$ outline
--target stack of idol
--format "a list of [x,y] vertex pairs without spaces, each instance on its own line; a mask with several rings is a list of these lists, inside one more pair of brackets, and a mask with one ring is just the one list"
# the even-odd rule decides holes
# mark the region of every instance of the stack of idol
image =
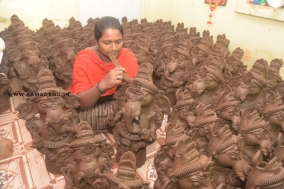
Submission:
[[[66,180],[65,188],[96,188],[100,187],[107,188],[147,188],[150,184],[136,177],[136,172],[137,165],[142,164],[136,162],[136,155],[132,151],[122,150],[119,159],[118,170],[116,174],[112,173],[113,162],[112,157],[115,153],[114,147],[104,138],[99,134],[94,134],[95,132],[91,126],[87,122],[83,121],[79,123],[78,113],[76,109],[79,107],[79,96],[66,91],[56,85],[55,79],[51,70],[47,69],[41,69],[37,76],[37,82],[39,86],[38,94],[54,94],[45,96],[34,96],[26,98],[26,102],[21,103],[15,108],[19,113],[19,118],[25,120],[25,126],[30,133],[33,141],[32,146],[45,156],[45,165],[48,172],[55,174],[62,174]],[[142,139],[137,143],[133,143],[134,148],[138,150],[144,147],[145,143]],[[141,130],[142,136],[146,136],[150,131],[145,129]],[[152,138],[148,139],[145,138],[148,144],[154,141]],[[138,77],[133,83],[141,82]],[[153,108],[152,113],[156,111],[159,108]],[[125,120],[120,120],[119,123],[121,123]],[[129,123],[127,119],[124,123]],[[134,138],[139,136],[134,134]],[[159,91],[156,88],[156,93]],[[157,128],[153,126],[153,129]]]
[[73,64],[76,54],[81,50],[85,48],[96,44],[95,40],[92,34],[92,32],[96,19],[89,18],[87,26],[82,27],[81,23],[73,18],[70,18],[68,27],[62,29],[58,26],[56,26],[52,20],[44,19],[42,22],[42,26],[39,30],[35,31],[30,30],[15,14],[11,18],[11,25],[5,30],[0,32],[0,36],[5,41],[6,47],[4,51],[4,56],[2,60],[1,71],[10,79],[14,77],[18,77],[22,90],[29,92],[36,92],[38,89],[36,78],[39,71],[44,68],[51,69],[56,79],[57,86],[67,89],[71,85],[72,81]]
[[[52,173],[62,173],[66,180],[66,187],[80,188],[84,187],[125,188],[147,188],[149,184],[137,179],[134,173],[136,169],[145,163],[145,149],[156,140],[156,130],[161,126],[164,115],[169,114],[165,141],[156,155],[154,162],[158,177],[154,184],[154,188],[239,188],[282,188],[284,177],[283,161],[284,99],[284,84],[279,73],[284,61],[275,58],[269,63],[263,59],[257,59],[249,71],[242,61],[245,52],[239,47],[231,53],[228,48],[230,42],[224,34],[217,36],[216,43],[208,31],[203,31],[202,35],[193,27],[188,30],[183,23],[178,23],[176,28],[169,22],[158,20],[152,23],[145,19],[128,21],[126,17],[122,18],[122,24],[124,31],[124,46],[131,49],[134,53],[140,66],[137,76],[129,83],[121,87],[116,93],[118,104],[114,114],[108,118],[113,131],[117,146],[116,161],[120,162],[117,174],[111,174],[111,156],[115,154],[113,147],[100,137],[94,135],[92,129],[86,122],[78,123],[76,108],[78,107],[79,97],[73,94],[66,95],[64,89],[68,88],[71,83],[73,62],[76,54],[82,49],[96,44],[92,31],[96,19],[89,19],[87,25],[83,27],[81,23],[73,18],[69,19],[69,27],[61,29],[50,20],[44,19],[41,28],[35,32],[27,28],[17,16],[13,14],[10,27],[0,33],[6,44],[1,70],[8,78],[17,77],[23,89],[29,92],[53,92],[61,95],[53,97],[39,97],[28,99],[16,109],[20,112],[20,118],[26,120],[26,126],[33,137],[33,146],[46,156],[47,169]],[[133,112],[125,111],[131,108]],[[145,101],[146,97],[152,100]]]

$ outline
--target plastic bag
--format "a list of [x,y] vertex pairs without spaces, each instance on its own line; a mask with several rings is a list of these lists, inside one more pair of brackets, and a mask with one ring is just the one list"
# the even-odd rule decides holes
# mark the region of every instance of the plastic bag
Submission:
[[274,8],[280,8],[284,6],[284,0],[266,0],[268,5]]
[[3,54],[3,52],[5,48],[5,43],[3,39],[1,37],[0,40],[0,65],[2,60]]
[[253,0],[253,4],[261,5],[265,5],[266,4],[266,0]]

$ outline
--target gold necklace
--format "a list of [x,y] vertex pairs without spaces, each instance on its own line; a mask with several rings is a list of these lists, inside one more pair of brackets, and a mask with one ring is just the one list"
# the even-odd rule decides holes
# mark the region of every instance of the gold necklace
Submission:
[[209,20],[208,19],[207,24],[212,24],[211,18],[212,19],[213,12],[218,6],[222,0],[217,0],[217,1],[213,6],[212,1],[213,0],[209,0],[209,5],[210,9]]

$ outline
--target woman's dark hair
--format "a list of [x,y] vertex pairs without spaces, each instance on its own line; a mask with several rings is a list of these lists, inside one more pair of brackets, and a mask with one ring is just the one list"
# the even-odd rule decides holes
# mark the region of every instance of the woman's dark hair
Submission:
[[103,16],[105,17],[101,17],[96,23],[94,29],[94,36],[97,41],[101,38],[103,33],[105,29],[110,29],[108,28],[115,29],[119,30],[122,36],[123,36],[123,30],[122,26],[117,18],[116,18],[109,16]]

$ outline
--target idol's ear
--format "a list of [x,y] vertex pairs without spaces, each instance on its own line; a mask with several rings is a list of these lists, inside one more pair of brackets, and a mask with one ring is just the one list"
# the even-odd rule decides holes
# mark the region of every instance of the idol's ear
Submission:
[[161,90],[157,95],[156,93],[156,98],[155,98],[157,101],[158,106],[162,109],[162,113],[167,114],[165,115],[170,115],[171,105],[169,100],[166,96],[162,95],[162,94]]
[[32,101],[28,101],[30,102],[26,102],[20,103],[15,109],[19,112],[18,116],[19,114],[19,119],[28,120],[29,120],[35,117],[35,116],[38,112],[36,108],[36,103]]
[[75,109],[79,107],[80,107],[80,99],[81,99],[78,95],[74,94],[66,93],[70,95],[67,95],[64,97],[65,101],[65,107],[68,108]]
[[12,49],[8,52],[8,60],[11,62],[17,62],[21,60],[22,59],[22,55],[20,50],[16,48]]

